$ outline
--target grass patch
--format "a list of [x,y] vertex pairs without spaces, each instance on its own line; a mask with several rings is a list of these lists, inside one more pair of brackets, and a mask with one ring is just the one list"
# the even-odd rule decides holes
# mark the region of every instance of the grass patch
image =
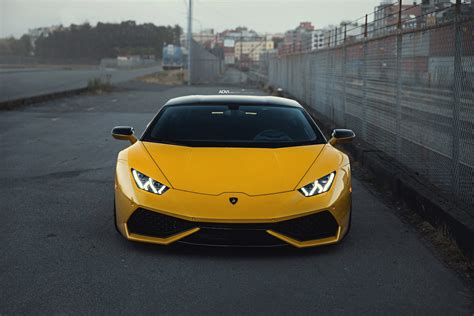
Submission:
[[180,69],[176,70],[166,70],[156,73],[140,77],[135,80],[143,82],[155,84],[166,85],[183,85],[185,82],[185,75],[184,70]]
[[110,76],[108,76],[104,78],[99,77],[93,78],[88,81],[87,89],[92,92],[99,93],[104,92],[108,92],[112,91],[112,86],[110,82]]

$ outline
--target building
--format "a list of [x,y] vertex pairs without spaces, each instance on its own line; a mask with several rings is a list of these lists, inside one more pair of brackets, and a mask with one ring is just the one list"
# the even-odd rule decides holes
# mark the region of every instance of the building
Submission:
[[260,39],[262,37],[258,35],[258,33],[253,30],[248,30],[248,28],[244,27],[237,27],[236,29],[230,30],[226,30],[218,34],[219,38],[222,40],[228,39],[241,40],[247,41]]
[[194,33],[193,35],[193,39],[204,47],[207,48],[212,48],[214,44],[217,40],[216,36],[217,36],[214,31],[214,29],[206,29],[204,30],[203,30],[198,33]]
[[452,5],[450,0],[422,0],[421,5],[422,10],[424,14],[437,13],[435,12],[443,9],[448,8]]
[[[197,33],[193,33],[193,39],[209,51],[223,59],[225,65],[231,66],[238,63],[240,67],[243,63],[248,65],[252,62],[259,61],[261,54],[274,48],[274,43],[271,36],[263,36],[252,30],[250,30],[246,27],[236,27],[238,28],[225,30],[221,32],[216,32],[212,29],[207,29]],[[187,34],[183,34],[181,37],[181,42],[184,47],[187,46],[186,37],[187,39]],[[219,51],[221,54],[217,54],[213,51]]]
[[[426,16],[425,21],[426,25],[430,26],[450,21],[454,19],[455,12],[453,4],[450,0],[423,0],[421,5],[422,9],[423,15]],[[468,0],[461,2],[460,9],[460,15],[473,16],[474,14],[474,6],[472,1]]]
[[236,43],[241,41],[246,44],[243,44],[245,58],[248,59],[248,54],[249,50],[247,49],[248,43],[253,43],[262,41],[263,37],[256,32],[245,27],[239,27],[229,30],[225,30],[222,32],[215,34],[214,39],[212,43],[213,47],[219,47],[223,52],[224,65],[234,65],[241,56],[240,49],[237,55],[236,53]]
[[[399,5],[388,0],[383,0],[374,10],[374,28],[373,35],[379,35],[389,33],[395,31],[398,27],[398,23]],[[403,29],[410,29],[419,27],[422,23],[421,19],[422,11],[422,6],[418,5],[417,6],[415,1],[413,4],[407,5],[402,5],[401,10],[401,25]],[[368,37],[372,37],[371,33]],[[438,1],[445,1],[443,0],[435,0]]]
[[[193,33],[193,37],[192,35],[193,40],[200,44],[202,46],[208,49],[211,49],[215,44],[218,40],[218,34],[214,32],[214,29],[206,29],[197,33]],[[183,33],[182,35],[181,33],[180,41],[182,46],[187,46],[187,33]]]
[[236,40],[235,43],[234,50],[235,54],[235,58],[240,61],[246,58],[251,62],[260,61],[260,55],[268,50],[273,50],[273,39],[265,37],[260,40]]
[[[349,22],[343,22],[338,26],[329,26],[321,30],[323,37],[323,47],[332,47],[336,46],[341,45],[348,42],[353,42],[363,37],[364,35],[365,26],[357,24],[358,23],[347,21]],[[368,33],[370,33],[370,23],[369,26]]]
[[279,54],[285,54],[299,52],[303,51],[312,47],[312,40],[316,37],[312,37],[310,33],[314,31],[314,27],[311,22],[300,22],[299,26],[292,30],[288,30],[285,34],[283,44],[279,49]]
[[224,60],[224,64],[227,65],[234,65],[235,63],[235,40],[231,38],[230,38],[223,40]]
[[320,29],[316,30],[314,30],[306,32],[302,34],[302,50],[305,51],[311,51],[324,48],[326,33],[324,30]]

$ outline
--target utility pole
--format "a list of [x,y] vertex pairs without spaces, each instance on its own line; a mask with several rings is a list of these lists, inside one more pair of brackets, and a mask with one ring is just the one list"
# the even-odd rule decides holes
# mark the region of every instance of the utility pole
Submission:
[[188,86],[192,85],[191,84],[191,80],[192,76],[191,77],[192,49],[192,0],[189,0],[188,13],[188,39],[187,37],[188,45]]
[[243,80],[242,67],[242,61],[243,43],[243,31],[241,28],[240,41],[240,46],[239,63],[239,71],[240,84]]
[[242,52],[243,48],[243,30],[241,30],[240,39],[240,52],[239,56],[240,64],[240,68],[242,71],[242,56],[243,50]]

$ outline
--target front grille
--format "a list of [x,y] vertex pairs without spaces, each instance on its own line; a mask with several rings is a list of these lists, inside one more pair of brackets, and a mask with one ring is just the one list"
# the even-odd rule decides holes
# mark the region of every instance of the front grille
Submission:
[[338,223],[329,211],[321,212],[280,222],[274,224],[272,230],[299,241],[312,240],[333,237],[337,234],[338,227]]
[[146,210],[142,208],[139,208],[132,214],[127,223],[128,230],[130,233],[153,237],[166,238],[190,229],[196,227],[195,223],[185,220],[159,213]]
[[235,225],[233,228],[226,228],[210,227],[207,224],[207,227],[202,228],[197,232],[186,237],[180,240],[180,242],[193,244],[204,245],[229,246],[245,247],[248,246],[257,246],[266,247],[287,245],[279,239],[272,236],[262,229],[243,228]]
[[319,239],[336,236],[338,228],[337,222],[329,211],[325,211],[289,220],[273,223],[221,223],[193,222],[151,211],[140,208],[135,211],[127,222],[128,229],[130,233],[154,237],[164,238],[172,236],[195,227],[200,227],[199,231],[179,241],[197,244],[229,245],[238,246],[274,246],[283,244],[280,240],[266,233],[266,230],[271,230],[296,240],[302,241]]

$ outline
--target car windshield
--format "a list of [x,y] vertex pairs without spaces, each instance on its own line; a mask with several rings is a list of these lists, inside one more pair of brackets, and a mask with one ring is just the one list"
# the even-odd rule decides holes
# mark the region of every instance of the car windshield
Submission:
[[150,125],[141,140],[146,141],[189,146],[208,147],[256,147],[269,148],[321,144],[326,142],[318,129],[302,108],[275,106],[229,105],[181,105],[167,107],[161,112]]

